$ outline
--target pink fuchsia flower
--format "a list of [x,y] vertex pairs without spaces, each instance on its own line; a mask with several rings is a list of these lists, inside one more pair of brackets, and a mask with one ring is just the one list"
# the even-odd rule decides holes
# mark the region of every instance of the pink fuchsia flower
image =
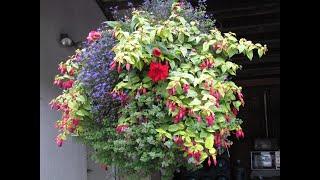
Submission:
[[221,136],[219,132],[218,132],[214,134],[214,142],[217,147],[220,147],[221,145]]
[[210,59],[205,59],[199,66],[201,70],[202,70],[214,67],[214,65],[213,61],[209,60]]
[[212,126],[214,124],[215,120],[215,115],[213,114],[211,115],[206,117],[206,121],[209,126]]
[[183,90],[185,93],[189,93],[188,92],[190,88],[190,85],[188,84],[184,84],[183,86]]
[[67,71],[66,65],[64,64],[60,64],[58,68],[58,70],[59,70],[61,74],[65,74]]
[[131,66],[128,62],[126,65],[126,70],[129,71],[130,71]]
[[63,81],[62,88],[64,89],[68,89],[72,87],[74,82],[74,80],[68,80],[64,82]]
[[168,94],[172,96],[176,94],[176,88],[174,87],[170,89],[168,89]]
[[183,107],[179,107],[179,111],[177,115],[176,115],[174,119],[174,123],[178,123],[185,117],[187,113],[187,109]]
[[57,102],[53,100],[48,104],[50,105],[52,109],[56,110],[60,110],[61,108],[61,104],[60,104]]
[[73,133],[75,129],[75,127],[71,124],[70,123],[67,127],[67,130],[71,133]]
[[55,138],[56,144],[59,146],[57,147],[61,147],[63,143],[63,139],[59,136],[58,136]]
[[198,163],[200,161],[201,153],[202,152],[198,151],[193,153],[193,157]]
[[237,93],[238,97],[241,102],[242,105],[244,105],[243,94],[239,91],[237,91]]
[[122,72],[122,68],[120,62],[118,65],[117,72],[120,73]]
[[211,157],[210,155],[207,162],[209,167],[211,166]]
[[197,115],[196,118],[199,123],[203,122],[202,121],[202,120],[200,115]]
[[110,65],[109,70],[114,70],[116,67],[116,62],[117,61],[113,60]]
[[71,68],[68,73],[71,77],[72,76],[74,75],[74,68]]
[[217,161],[214,157],[213,159],[214,163],[214,167],[215,166],[217,165]]
[[238,113],[238,111],[235,107],[234,109],[233,107],[232,112],[236,117]]
[[75,127],[76,126],[79,124],[79,119],[72,119],[72,123]]
[[181,136],[174,136],[174,138],[173,139],[176,144],[180,146],[181,145],[183,144],[183,140]]
[[229,117],[231,116],[225,115],[225,118],[227,122],[230,122],[231,118]]
[[216,90],[215,90],[211,87],[209,92],[210,94],[211,95],[215,97],[217,102],[219,102],[221,97],[220,93]]
[[88,42],[91,43],[101,38],[101,33],[97,31],[91,31],[87,37]]
[[236,137],[239,138],[244,138],[244,133],[241,128],[237,130],[236,133]]
[[160,49],[158,48],[154,48],[152,52],[152,54],[156,57],[160,57],[162,53]]
[[119,134],[126,131],[128,129],[128,125],[122,124],[124,125],[118,125],[116,128],[116,132]]
[[60,88],[62,88],[63,81],[58,79],[55,79],[53,84],[59,87]]
[[174,101],[169,101],[169,99],[166,103],[167,108],[171,111],[174,111],[176,108],[176,103],[172,102]]

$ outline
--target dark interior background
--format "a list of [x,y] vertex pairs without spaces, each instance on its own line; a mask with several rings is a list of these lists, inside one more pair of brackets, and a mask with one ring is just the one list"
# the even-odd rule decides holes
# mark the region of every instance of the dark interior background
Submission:
[[[227,32],[231,31],[237,34],[238,38],[243,37],[254,42],[259,42],[268,46],[268,50],[267,55],[260,60],[255,57],[252,61],[239,57],[232,58],[234,61],[243,66],[243,68],[234,79],[236,83],[242,86],[246,104],[239,112],[239,116],[244,120],[243,127],[245,134],[245,138],[241,140],[235,140],[233,145],[230,150],[232,164],[239,159],[246,168],[247,176],[249,176],[250,170],[250,153],[253,149],[253,143],[255,138],[264,138],[266,137],[278,139],[278,145],[280,149],[280,0],[209,0],[207,9],[208,13],[212,13],[217,21],[216,26],[223,32]],[[105,13],[106,17],[110,18],[110,14],[109,7],[117,5],[120,9],[127,8],[127,1],[109,1],[97,0],[97,2]],[[265,120],[265,111],[264,94],[267,94],[267,110],[268,124]],[[136,4],[142,3],[141,1],[130,1]],[[196,6],[197,1],[191,1]]]

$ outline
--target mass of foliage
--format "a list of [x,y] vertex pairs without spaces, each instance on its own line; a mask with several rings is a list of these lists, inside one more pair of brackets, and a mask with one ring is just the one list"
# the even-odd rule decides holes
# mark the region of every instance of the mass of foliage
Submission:
[[62,112],[62,118],[55,124],[60,133],[56,138],[56,142],[60,147],[69,136],[74,136],[83,143],[95,149],[93,157],[100,164],[118,166],[124,174],[138,177],[145,176],[160,170],[163,178],[170,178],[178,167],[197,169],[207,162],[209,166],[216,165],[216,157],[233,143],[227,138],[233,134],[238,138],[245,136],[241,128],[242,121],[236,117],[239,109],[244,103],[242,89],[227,78],[235,75],[240,66],[230,61],[234,55],[241,54],[252,60],[255,51],[260,58],[267,50],[266,46],[243,39],[237,40],[235,33],[222,33],[214,27],[214,21],[207,16],[203,5],[199,8],[194,8],[186,2],[151,0],[144,3],[140,8],[128,10],[130,16],[105,23],[98,29],[89,33],[84,48],[77,50],[75,54],[59,65],[60,74],[56,76],[54,84],[63,89],[62,94],[51,101],[51,107]]

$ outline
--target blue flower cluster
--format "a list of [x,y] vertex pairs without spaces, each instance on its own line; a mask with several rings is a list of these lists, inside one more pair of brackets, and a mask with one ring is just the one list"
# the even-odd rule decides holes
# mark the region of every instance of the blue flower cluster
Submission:
[[110,32],[104,30],[100,39],[95,42],[91,44],[85,44],[86,46],[82,51],[80,58],[83,65],[78,77],[78,81],[82,83],[86,89],[92,101],[92,110],[94,118],[97,122],[101,122],[104,118],[108,118],[110,120],[115,120],[117,116],[116,114],[119,102],[114,101],[110,93],[116,82],[118,78],[117,72],[109,70],[109,65],[113,60],[114,56],[115,56],[111,49],[115,44],[115,41]]

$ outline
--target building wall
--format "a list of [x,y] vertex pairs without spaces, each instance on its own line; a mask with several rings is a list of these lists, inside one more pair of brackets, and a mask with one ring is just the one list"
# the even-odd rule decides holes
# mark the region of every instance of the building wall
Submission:
[[40,3],[40,86],[40,124],[41,128],[40,133],[40,174],[41,180],[70,180],[105,179],[102,177],[95,177],[87,178],[87,166],[86,147],[69,140],[60,148],[56,146],[54,139],[58,132],[54,127],[54,123],[60,116],[60,114],[51,110],[48,104],[50,100],[58,95],[60,91],[52,85],[55,74],[58,74],[57,67],[58,63],[63,60],[68,56],[73,54],[74,49],[70,49],[61,47],[58,42],[60,33],[68,33],[74,41],[84,40],[90,30],[96,28],[99,24],[105,20],[104,15],[94,0],[41,0]]

